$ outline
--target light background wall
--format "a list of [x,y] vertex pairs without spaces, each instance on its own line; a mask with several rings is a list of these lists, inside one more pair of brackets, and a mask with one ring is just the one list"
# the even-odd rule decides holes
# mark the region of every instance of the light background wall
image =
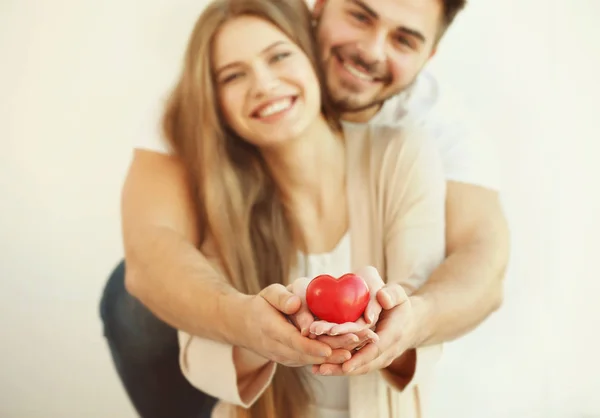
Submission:
[[[79,1],[4,0],[0,2],[0,262],[0,416],[14,418],[135,417],[117,379],[104,342],[97,308],[99,296],[109,271],[121,256],[119,193],[135,138],[148,106],[153,105],[177,72],[187,35],[202,6],[203,0]],[[512,231],[512,259],[506,282],[505,307],[469,336],[448,345],[438,375],[433,408],[439,418],[580,418],[600,417],[600,337],[599,278],[595,270],[600,232],[598,116],[600,41],[598,0],[474,0],[452,28],[430,66],[443,82],[457,87],[497,143],[504,170],[504,203]]]

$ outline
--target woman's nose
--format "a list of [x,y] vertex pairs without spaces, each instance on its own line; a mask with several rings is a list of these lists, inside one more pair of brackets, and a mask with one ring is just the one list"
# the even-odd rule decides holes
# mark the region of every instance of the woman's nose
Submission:
[[267,96],[274,90],[275,90],[280,83],[279,78],[270,69],[266,68],[260,68],[255,70],[253,80],[253,93],[258,96]]

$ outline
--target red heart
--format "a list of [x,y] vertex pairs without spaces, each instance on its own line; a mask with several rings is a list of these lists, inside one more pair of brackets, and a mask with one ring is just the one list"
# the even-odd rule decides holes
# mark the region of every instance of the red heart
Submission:
[[306,291],[306,299],[308,307],[313,314],[320,319],[326,321],[339,324],[347,322],[354,322],[360,318],[367,306],[370,298],[370,293],[366,282],[358,276],[349,272],[337,279],[329,275],[320,275],[314,278],[309,284]]

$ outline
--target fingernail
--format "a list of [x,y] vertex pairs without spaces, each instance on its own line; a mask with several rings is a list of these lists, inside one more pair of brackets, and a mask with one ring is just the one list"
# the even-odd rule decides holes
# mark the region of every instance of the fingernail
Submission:
[[336,332],[335,332],[330,333],[331,336],[336,336],[340,334]]
[[331,354],[332,353],[325,351],[323,351],[320,353],[322,357],[329,357]]
[[331,374],[331,371],[328,370],[326,370],[320,373],[322,374],[320,375],[327,376]]

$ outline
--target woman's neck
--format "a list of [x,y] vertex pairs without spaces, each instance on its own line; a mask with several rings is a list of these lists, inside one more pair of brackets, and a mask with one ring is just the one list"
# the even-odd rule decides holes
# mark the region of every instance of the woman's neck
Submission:
[[345,149],[342,135],[334,131],[323,118],[319,118],[302,136],[289,141],[280,147],[263,150],[263,156],[286,202],[296,208],[309,206],[318,212],[325,212],[331,198],[339,196],[340,192],[345,192],[345,178]]

